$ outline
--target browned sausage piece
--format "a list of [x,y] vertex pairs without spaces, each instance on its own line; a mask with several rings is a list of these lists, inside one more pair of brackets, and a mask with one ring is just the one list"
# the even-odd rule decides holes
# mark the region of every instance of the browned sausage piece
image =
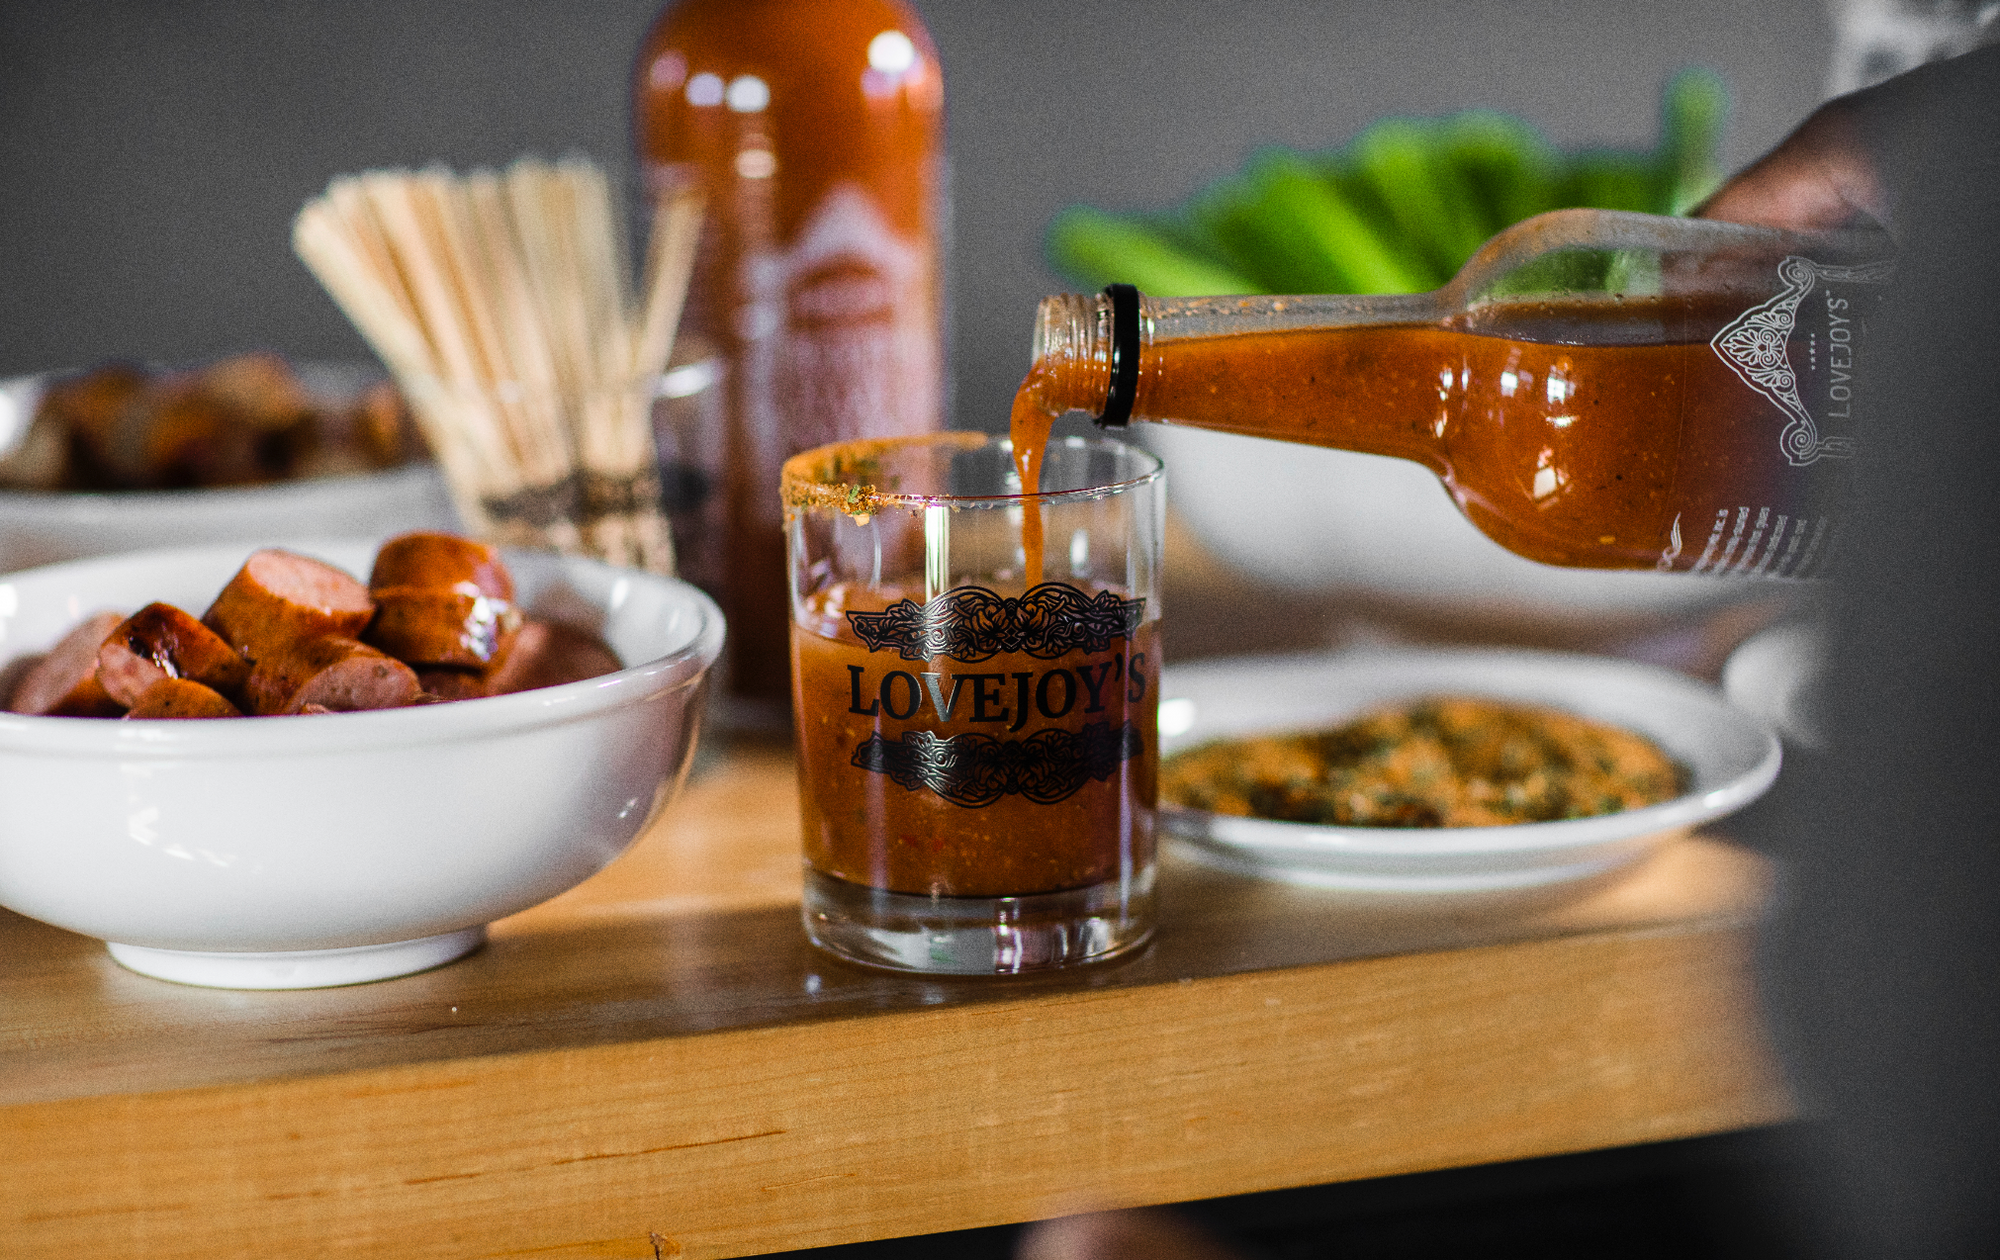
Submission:
[[251,711],[259,715],[297,714],[311,704],[338,712],[396,708],[416,703],[420,690],[416,675],[403,663],[351,638],[326,636],[301,642],[257,662],[244,689]]
[[619,670],[623,666],[611,649],[593,634],[566,625],[529,619],[524,623],[507,654],[487,679],[491,694],[506,694],[588,679]]
[[390,539],[379,548],[368,584],[372,593],[396,588],[461,589],[469,586],[479,594],[510,602],[515,594],[513,581],[497,550],[486,544],[447,533],[415,532]]
[[456,588],[393,587],[371,591],[377,605],[377,615],[362,639],[412,666],[451,666],[483,670],[501,655],[522,622],[519,612],[507,601],[481,594],[468,583]]
[[65,432],[69,463],[61,489],[127,489],[114,455],[126,415],[138,409],[151,377],[144,369],[128,364],[110,364],[80,376],[54,383],[42,399],[37,412],[38,418],[50,418]]
[[7,706],[10,711],[30,715],[82,717],[117,717],[123,707],[101,685],[97,676],[99,648],[124,618],[114,611],[98,612],[74,628],[16,684]]
[[141,695],[161,679],[187,679],[224,694],[236,694],[250,674],[250,663],[192,615],[171,604],[151,603],[117,626],[98,651],[98,680],[108,693],[123,705],[136,705]]
[[124,716],[128,719],[189,719],[234,718],[243,716],[242,712],[224,696],[207,686],[187,678],[163,677],[146,689]]
[[255,552],[221,592],[201,620],[254,664],[264,655],[283,651],[287,644],[330,636],[354,638],[368,625],[374,606],[365,588],[346,572],[320,561],[280,550],[270,549]]
[[493,694],[485,671],[448,668],[418,669],[418,677],[423,693],[419,702],[429,703],[446,702],[479,698]]

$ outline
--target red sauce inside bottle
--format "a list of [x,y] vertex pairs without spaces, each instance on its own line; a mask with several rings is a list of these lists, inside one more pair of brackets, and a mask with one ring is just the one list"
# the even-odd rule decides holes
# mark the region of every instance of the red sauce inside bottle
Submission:
[[[1557,565],[1804,576],[1822,562],[1850,461],[1833,457],[1796,465],[1784,453],[1788,414],[1745,383],[1708,341],[1738,310],[1671,299],[1523,304],[1486,306],[1446,325],[1366,326],[1160,340],[1142,353],[1134,417],[1412,459],[1435,470],[1468,518],[1493,540],[1528,558]],[[1101,408],[1102,370],[1043,361],[1024,383],[1016,403],[1014,437],[1025,464],[1052,417],[1067,408]]]

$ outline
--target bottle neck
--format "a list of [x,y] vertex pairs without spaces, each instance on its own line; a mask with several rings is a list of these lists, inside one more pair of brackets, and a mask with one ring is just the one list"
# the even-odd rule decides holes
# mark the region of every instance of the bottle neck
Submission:
[[[1437,325],[1447,314],[1438,294],[1374,296],[1272,296],[1157,299],[1142,297],[1125,285],[1100,295],[1056,295],[1041,302],[1034,337],[1031,387],[1049,414],[1082,409],[1110,428],[1130,420],[1189,425],[1425,460],[1432,445],[1392,415],[1352,416],[1353,423],[1340,423],[1341,408],[1325,404],[1348,389],[1341,372],[1367,370],[1365,361],[1341,362],[1341,332]],[[1292,386],[1316,393],[1304,408],[1285,405]],[[1326,421],[1303,433],[1298,421],[1308,411]]]
[[1112,303],[1108,295],[1063,294],[1045,298],[1039,305],[1032,349],[1032,367],[1028,385],[1045,411],[1052,415],[1081,409],[1101,418],[1106,412],[1112,388],[1112,354],[1115,337]]

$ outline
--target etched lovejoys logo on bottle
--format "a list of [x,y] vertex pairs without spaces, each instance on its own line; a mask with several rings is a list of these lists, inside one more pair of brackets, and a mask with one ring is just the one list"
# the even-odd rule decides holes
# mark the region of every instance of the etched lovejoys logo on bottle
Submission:
[[[1145,753],[1145,736],[1129,711],[1150,698],[1147,652],[1132,647],[1143,621],[1144,599],[1125,599],[1108,590],[1091,595],[1062,583],[1043,583],[1014,598],[977,586],[959,587],[923,604],[906,598],[879,612],[849,611],[844,616],[870,655],[893,651],[899,660],[926,663],[1034,663],[1035,667],[982,670],[907,669],[848,663],[848,712],[853,715],[962,728],[952,735],[921,727],[903,730],[893,739],[875,730],[853,749],[852,766],[888,777],[909,791],[927,790],[955,804],[976,809],[1011,795],[1047,805],[1066,799],[1090,782],[1109,781],[1120,764]],[[1036,719],[1059,724],[1014,737]],[[979,730],[989,724],[1005,734]]]
[[1709,343],[1719,357],[1747,384],[1779,408],[1789,420],[1779,435],[1779,448],[1790,465],[1805,466],[1824,458],[1849,458],[1855,453],[1854,438],[1843,431],[1851,428],[1855,352],[1882,287],[1894,269],[1886,262],[1855,266],[1830,266],[1797,255],[1785,258],[1778,268],[1782,291],[1720,328]]
[[1859,453],[1853,382],[1871,318],[1893,264],[1832,265],[1792,254],[1777,264],[1778,292],[1724,322],[1707,341],[1713,357],[1694,367],[1682,431],[1682,456],[1670,540],[1656,567],[1698,574],[1784,578],[1812,577],[1823,571],[1836,549],[1855,456]]

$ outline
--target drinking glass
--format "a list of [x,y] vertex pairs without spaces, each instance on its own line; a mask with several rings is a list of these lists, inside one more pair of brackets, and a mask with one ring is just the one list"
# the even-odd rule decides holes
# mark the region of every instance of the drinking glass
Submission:
[[1024,492],[1008,441],[971,432],[829,445],[794,457],[784,467],[794,701],[803,820],[805,929],[815,944],[853,960],[910,971],[973,974],[1021,972],[1103,960],[1138,947],[1152,934],[1163,475],[1154,456],[1118,441],[1070,439],[1048,445],[1038,491]]

